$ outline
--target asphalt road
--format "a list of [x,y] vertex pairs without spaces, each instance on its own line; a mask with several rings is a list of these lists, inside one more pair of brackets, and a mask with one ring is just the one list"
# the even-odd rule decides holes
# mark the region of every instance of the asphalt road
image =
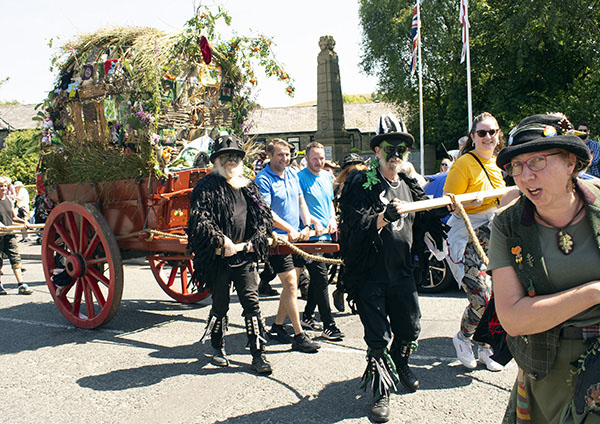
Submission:
[[[32,296],[18,296],[13,275],[1,277],[10,294],[0,298],[0,421],[5,423],[367,423],[371,396],[358,388],[365,365],[365,348],[359,317],[347,313],[335,315],[338,325],[347,336],[342,343],[322,341],[320,353],[310,355],[291,351],[289,345],[269,345],[267,353],[275,371],[268,377],[259,377],[250,370],[251,355],[244,347],[246,340],[240,306],[236,296],[232,297],[229,331],[226,342],[232,366],[224,369],[211,365],[207,356],[210,346],[198,343],[210,309],[210,300],[193,305],[179,304],[167,297],[155,282],[148,266],[126,265],[123,299],[116,317],[106,326],[93,330],[76,329],[60,314],[47,290],[39,260],[24,260],[26,280],[35,291]],[[421,383],[421,390],[409,394],[402,389],[392,396],[393,423],[500,423],[517,367],[511,362],[503,372],[493,373],[482,368],[467,371],[455,358],[451,338],[456,331],[466,301],[458,291],[422,297],[423,327],[419,349],[410,360]],[[277,298],[261,298],[261,306],[268,325],[272,322],[277,307]]]

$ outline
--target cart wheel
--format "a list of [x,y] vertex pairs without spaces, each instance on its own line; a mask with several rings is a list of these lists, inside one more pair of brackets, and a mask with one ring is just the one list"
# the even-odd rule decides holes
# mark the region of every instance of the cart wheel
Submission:
[[206,298],[210,294],[206,291],[199,292],[190,280],[193,273],[193,266],[191,257],[187,256],[167,256],[154,255],[146,257],[156,280],[165,293],[174,299],[182,303],[194,303]]
[[[60,312],[74,325],[81,328],[95,328],[110,321],[118,311],[123,289],[123,267],[119,247],[109,226],[99,211],[91,204],[81,205],[69,202],[63,202],[54,208],[49,215],[45,225],[42,240],[42,261],[47,285]],[[53,283],[53,275],[58,284]]]

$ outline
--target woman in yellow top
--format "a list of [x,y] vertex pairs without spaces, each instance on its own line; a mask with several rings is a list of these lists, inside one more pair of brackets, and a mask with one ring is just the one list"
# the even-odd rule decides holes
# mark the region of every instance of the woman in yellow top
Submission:
[[[453,337],[453,342],[458,358],[464,366],[470,369],[476,368],[477,364],[472,347],[472,337],[480,320],[491,293],[491,279],[486,273],[486,266],[477,254],[473,245],[469,240],[465,224],[460,216],[453,214],[448,223],[449,227],[448,236],[450,267],[456,280],[466,293],[469,303],[463,315],[459,332]],[[503,147],[502,133],[496,120],[490,113],[484,112],[474,119],[468,140],[461,150],[459,157],[449,170],[444,189],[448,193],[459,194],[476,192],[505,187],[501,170],[496,164],[495,154]],[[476,200],[464,206],[482,246],[487,251],[493,214],[499,203],[499,199],[493,198],[485,200]],[[492,358],[493,350],[487,345],[478,344],[478,358],[490,371],[500,371],[504,367]]]

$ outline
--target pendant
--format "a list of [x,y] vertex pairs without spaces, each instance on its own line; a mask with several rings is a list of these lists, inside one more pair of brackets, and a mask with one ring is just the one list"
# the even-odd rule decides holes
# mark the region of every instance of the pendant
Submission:
[[568,255],[573,251],[573,246],[574,244],[572,236],[563,229],[557,233],[557,240],[559,249],[561,250],[563,254]]

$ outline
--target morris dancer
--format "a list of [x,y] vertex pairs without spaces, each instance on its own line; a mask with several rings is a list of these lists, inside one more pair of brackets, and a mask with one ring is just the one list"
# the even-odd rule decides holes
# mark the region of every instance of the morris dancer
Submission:
[[270,374],[272,369],[264,354],[265,330],[259,307],[256,263],[259,258],[265,259],[269,249],[267,237],[271,232],[272,223],[271,212],[262,200],[257,186],[243,175],[242,160],[246,153],[239,146],[239,141],[233,136],[222,136],[217,139],[210,159],[214,166],[212,172],[200,180],[193,189],[188,230],[189,243],[194,254],[194,270],[193,279],[201,290],[207,288],[211,293],[213,302],[207,326],[202,338],[203,342],[210,338],[213,350],[212,363],[224,367],[230,365],[224,347],[224,337],[227,327],[227,316],[230,298],[230,286],[233,281],[242,306],[249,346],[253,357],[252,367],[258,374]]
[[[416,181],[400,171],[403,162],[407,160],[409,150],[415,139],[393,115],[381,116],[377,134],[369,143],[377,156],[367,171],[358,171],[350,174],[344,185],[340,201],[341,211],[340,236],[342,255],[345,266],[343,278],[345,288],[349,293],[349,300],[355,301],[364,329],[364,338],[368,346],[367,368],[363,376],[363,386],[371,386],[373,390],[372,418],[377,422],[387,422],[390,416],[389,401],[389,392],[398,380],[412,393],[419,387],[419,382],[408,366],[408,359],[420,332],[420,311],[416,286],[412,271],[413,265],[412,247],[414,243],[423,243],[425,227],[441,246],[443,232],[441,220],[431,212],[403,213],[402,203],[428,199]],[[446,215],[448,210],[441,209],[440,217]]]

